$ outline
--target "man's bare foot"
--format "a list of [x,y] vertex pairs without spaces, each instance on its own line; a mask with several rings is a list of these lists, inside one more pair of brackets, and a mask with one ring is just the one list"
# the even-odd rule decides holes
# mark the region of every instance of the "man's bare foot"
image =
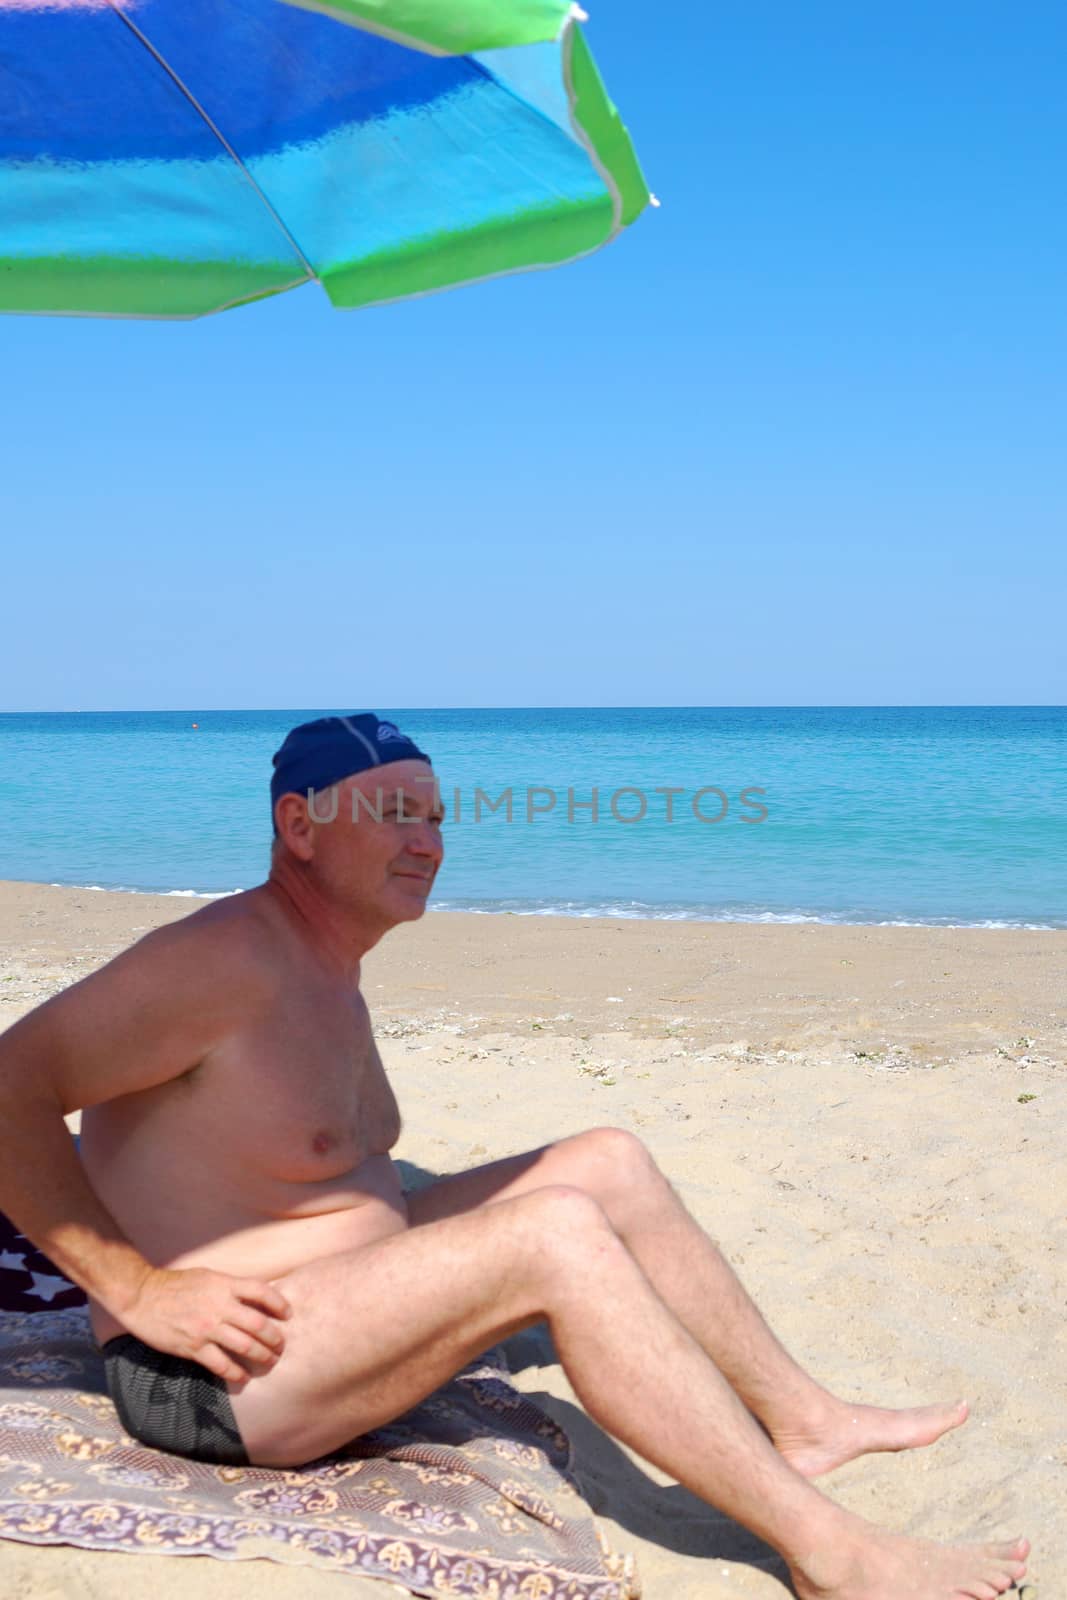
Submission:
[[829,1396],[826,1410],[797,1432],[771,1434],[775,1446],[791,1465],[805,1477],[814,1478],[864,1453],[902,1450],[928,1445],[966,1420],[970,1408],[966,1401],[901,1409],[890,1409],[864,1405],[853,1406]]
[[1029,1543],[1024,1537],[1010,1542],[963,1546],[947,1546],[888,1534],[862,1523],[856,1541],[846,1540],[790,1569],[799,1600],[902,1600],[964,1600],[993,1600],[1025,1575]]

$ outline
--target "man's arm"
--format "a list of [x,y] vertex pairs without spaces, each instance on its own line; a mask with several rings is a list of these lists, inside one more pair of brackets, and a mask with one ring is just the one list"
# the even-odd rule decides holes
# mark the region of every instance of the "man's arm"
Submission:
[[[285,1299],[270,1286],[203,1271],[167,1272],[154,1268],[129,1241],[91,1187],[63,1119],[69,1112],[166,1083],[198,1065],[256,1007],[261,979],[223,927],[176,925],[155,931],[95,973],[44,1003],[0,1036],[0,1208],[69,1277],[142,1337],[162,1349],[193,1356],[225,1378],[245,1375],[224,1355],[222,1346],[259,1358],[256,1336],[267,1319],[247,1309],[249,1298],[275,1315],[285,1315]],[[193,1305],[189,1291],[202,1291]]]
[[[9,1096],[0,1090],[0,1209],[72,1280],[121,1318],[147,1276],[150,1265],[123,1234],[89,1184],[67,1128],[53,1101]],[[0,1059],[6,1060],[0,1040]]]

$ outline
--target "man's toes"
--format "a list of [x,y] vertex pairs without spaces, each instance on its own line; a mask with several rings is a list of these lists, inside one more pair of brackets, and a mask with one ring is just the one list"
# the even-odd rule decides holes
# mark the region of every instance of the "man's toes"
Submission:
[[1013,1540],[986,1545],[986,1553],[1022,1570],[1013,1573],[1014,1578],[1024,1575],[1026,1559],[1031,1551],[1030,1540],[1022,1536]]
[[969,1416],[969,1401],[962,1400],[957,1402],[932,1405],[918,1410],[916,1415],[924,1415],[941,1425],[943,1431],[960,1426]]
[[1013,1541],[988,1544],[983,1549],[983,1554],[988,1558],[994,1570],[987,1575],[987,1581],[997,1585],[997,1593],[1003,1593],[1026,1575],[1026,1560],[1030,1547],[1028,1540],[1021,1538]]

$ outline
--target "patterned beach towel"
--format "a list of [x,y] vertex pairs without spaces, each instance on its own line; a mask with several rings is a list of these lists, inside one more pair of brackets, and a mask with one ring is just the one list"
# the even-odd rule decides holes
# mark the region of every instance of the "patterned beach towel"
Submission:
[[83,1303],[38,1310],[80,1297],[24,1239],[0,1230],[0,1538],[101,1550],[214,1556],[228,1561],[258,1557],[387,1579],[423,1596],[467,1596],[474,1600],[634,1600],[641,1593],[631,1557],[612,1555],[568,1475],[570,1448],[565,1432],[510,1384],[501,1351],[489,1353],[396,1422],[298,1470],[228,1467],[196,1462],[145,1447],[124,1433],[111,1402]]

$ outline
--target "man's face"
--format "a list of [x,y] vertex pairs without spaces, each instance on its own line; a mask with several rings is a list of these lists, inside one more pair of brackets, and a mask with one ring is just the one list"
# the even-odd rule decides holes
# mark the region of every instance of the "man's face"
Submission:
[[[315,865],[327,881],[333,894],[361,913],[392,925],[421,917],[443,856],[442,812],[431,767],[426,761],[406,760],[367,770],[339,783],[336,819],[315,825]],[[327,816],[333,808],[320,799],[318,810]]]

